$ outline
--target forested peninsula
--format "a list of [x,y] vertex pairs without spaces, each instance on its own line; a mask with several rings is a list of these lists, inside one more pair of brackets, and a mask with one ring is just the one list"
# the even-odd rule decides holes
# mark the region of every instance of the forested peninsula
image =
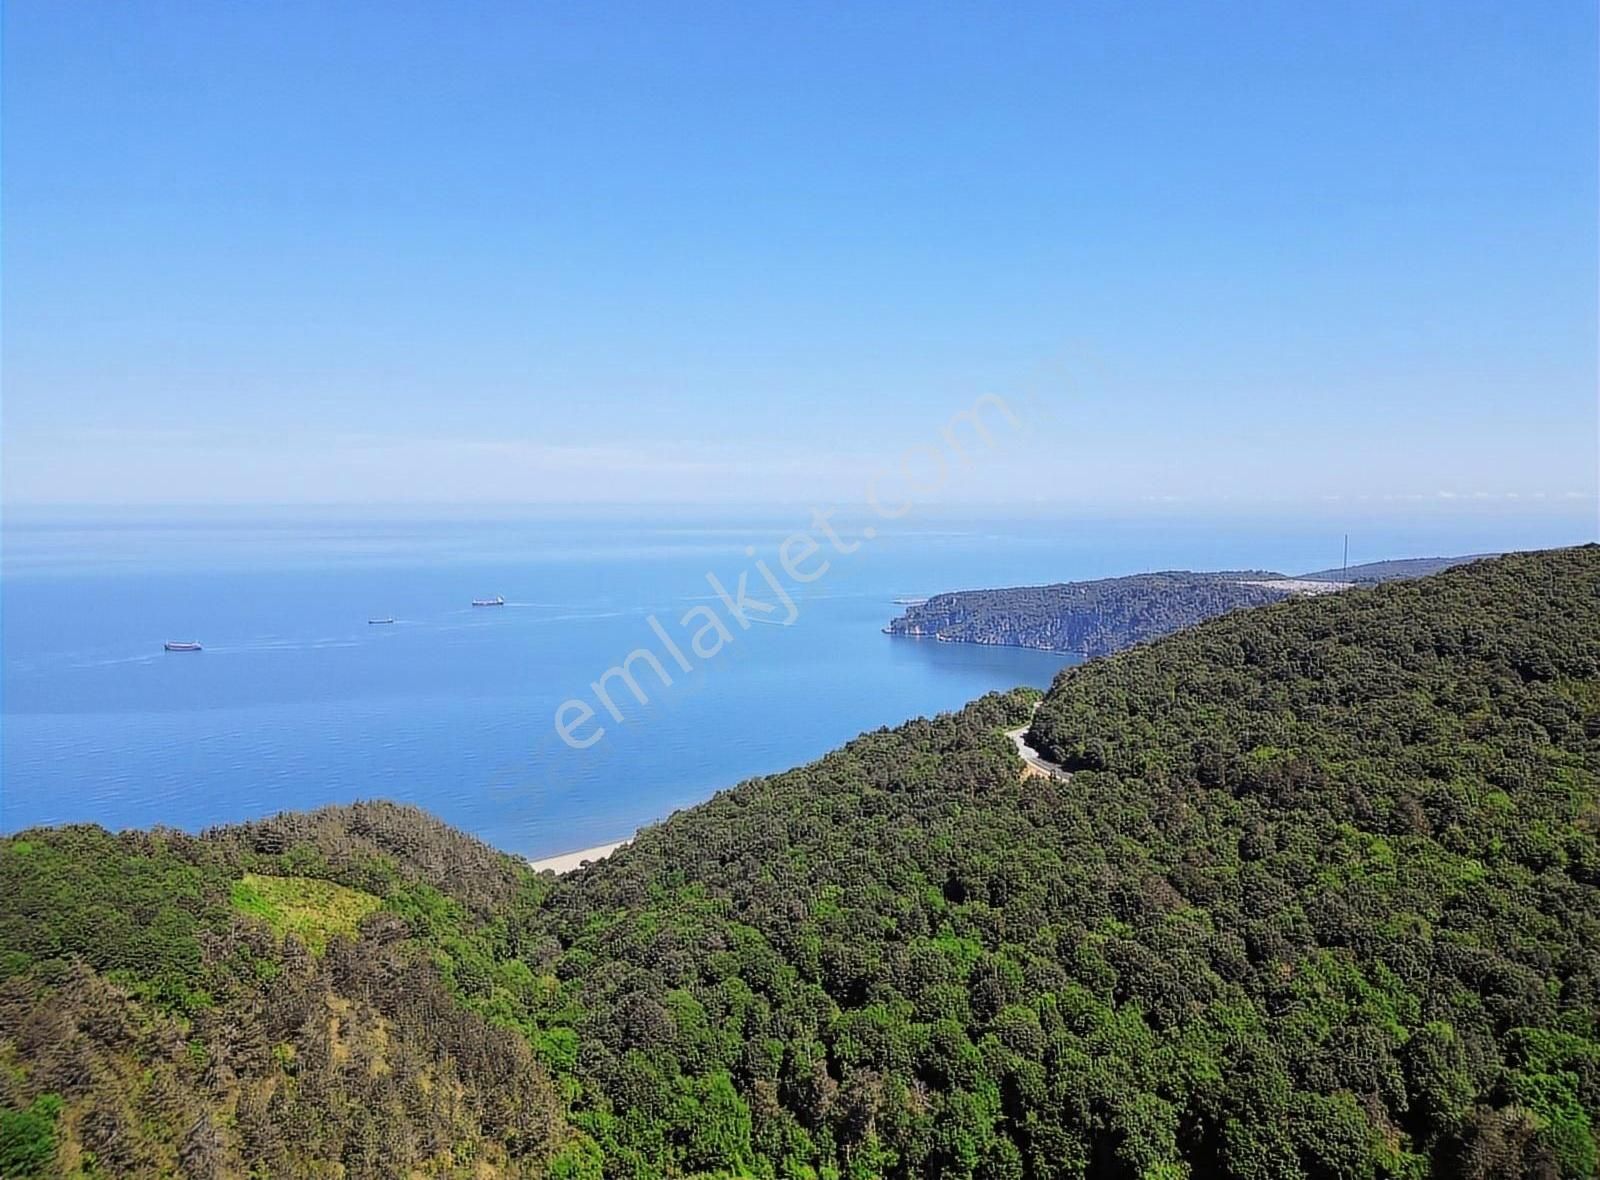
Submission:
[[1282,580],[1284,575],[1266,571],[1209,572],[1167,571],[1122,577],[1037,586],[941,593],[908,608],[885,627],[886,633],[958,642],[1027,647],[1091,656],[1105,655],[1238,609],[1279,601],[1289,596],[1289,591],[1261,583]]
[[1480,557],[1401,559],[1319,571],[1293,577],[1270,571],[1169,571],[1048,585],[946,592],[912,604],[884,628],[887,634],[991,645],[1016,646],[1064,652],[1090,657],[1105,655],[1175,632],[1229,612],[1295,596],[1433,574]]
[[[1037,1180],[1080,1178],[1592,1177],[1600,1112],[1600,546],[1480,561],[1427,578],[1261,605],[1063,672],[1043,700],[1023,690],[863,736],[808,766],[743,783],[648,830],[604,861],[557,879],[404,806],[373,802],[194,834],[75,826],[27,831],[0,841],[0,1176],[752,1177]],[[1072,770],[1070,781],[1027,777],[1005,731],[1032,716],[1031,743]]]

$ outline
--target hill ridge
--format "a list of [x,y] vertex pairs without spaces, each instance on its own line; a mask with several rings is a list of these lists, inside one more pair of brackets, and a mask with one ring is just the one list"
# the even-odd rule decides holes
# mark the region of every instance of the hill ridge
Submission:
[[[958,711],[867,733],[802,768],[746,781],[645,831],[609,859],[556,882],[404,805],[369,804],[192,835],[46,828],[0,841],[0,1144],[49,1142],[51,1167],[95,1154],[114,1175],[285,1173],[340,1166],[348,1177],[460,1173],[481,1163],[502,1175],[1013,1177],[1124,1176],[1585,1176],[1594,1173],[1600,1108],[1600,546],[1480,561],[1430,577],[1242,611],[1062,673],[1033,714],[1031,741],[1073,771],[1071,782],[1025,775],[1006,731],[1028,721],[1037,693],[991,694]],[[319,895],[292,882],[324,878],[378,900],[310,919],[321,954],[232,905],[232,885],[248,873],[287,880],[267,892],[305,910]]]

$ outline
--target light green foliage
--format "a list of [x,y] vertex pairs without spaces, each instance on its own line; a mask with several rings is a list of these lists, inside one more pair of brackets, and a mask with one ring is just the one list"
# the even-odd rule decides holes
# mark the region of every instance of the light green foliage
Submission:
[[232,887],[231,902],[239,912],[266,922],[280,936],[291,934],[298,938],[315,954],[323,953],[331,937],[355,938],[361,919],[381,906],[380,899],[370,894],[327,881],[304,877],[281,877],[247,873]]
[[0,1175],[11,1180],[20,1180],[47,1175],[56,1151],[57,1137],[56,1125],[62,1108],[61,1099],[52,1093],[37,1097],[25,1110],[0,1110]]

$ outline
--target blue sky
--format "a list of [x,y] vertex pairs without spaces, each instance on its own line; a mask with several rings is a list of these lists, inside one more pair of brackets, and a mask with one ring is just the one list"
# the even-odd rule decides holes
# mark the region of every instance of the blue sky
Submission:
[[11,502],[753,501],[839,497],[986,390],[1035,405],[1022,449],[941,494],[977,502],[1124,503],[1338,497],[1593,497],[1596,485],[1596,18],[1592,3],[636,5],[338,3],[60,5],[27,0],[6,5],[4,35],[4,489]]

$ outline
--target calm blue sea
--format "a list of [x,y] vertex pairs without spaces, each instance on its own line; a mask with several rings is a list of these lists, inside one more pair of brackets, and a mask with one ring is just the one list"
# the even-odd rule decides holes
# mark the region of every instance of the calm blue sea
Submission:
[[[706,573],[732,587],[753,564],[749,546],[776,571],[776,542],[809,521],[808,511],[741,519],[592,512],[579,517],[444,512],[347,515],[327,511],[119,513],[57,510],[7,514],[3,542],[3,737],[0,741],[0,831],[78,820],[116,828],[165,824],[186,829],[365,797],[410,800],[506,849],[539,856],[615,839],[744,778],[810,760],[862,731],[954,707],[990,689],[1047,684],[1065,658],[1037,652],[896,639],[881,633],[899,598],[973,586],[1031,583],[1167,568],[1271,567],[1295,573],[1339,562],[1341,535],[1334,520],[1219,525],[1194,519],[958,519],[905,523],[840,556],[815,583],[789,587],[800,611],[792,626],[754,625],[684,674],[647,624],[652,613],[688,653],[681,616],[699,603],[721,609]],[[1565,517],[1432,518],[1365,527],[1351,559],[1581,542],[1590,524],[1572,511]],[[589,749],[572,750],[557,739],[551,718],[563,699],[594,699],[590,683],[639,646],[656,651],[675,682],[663,688],[643,669],[648,708],[618,693],[626,718]],[[201,654],[165,654],[165,639],[202,642]],[[473,597],[505,597],[504,608],[471,608]]]

